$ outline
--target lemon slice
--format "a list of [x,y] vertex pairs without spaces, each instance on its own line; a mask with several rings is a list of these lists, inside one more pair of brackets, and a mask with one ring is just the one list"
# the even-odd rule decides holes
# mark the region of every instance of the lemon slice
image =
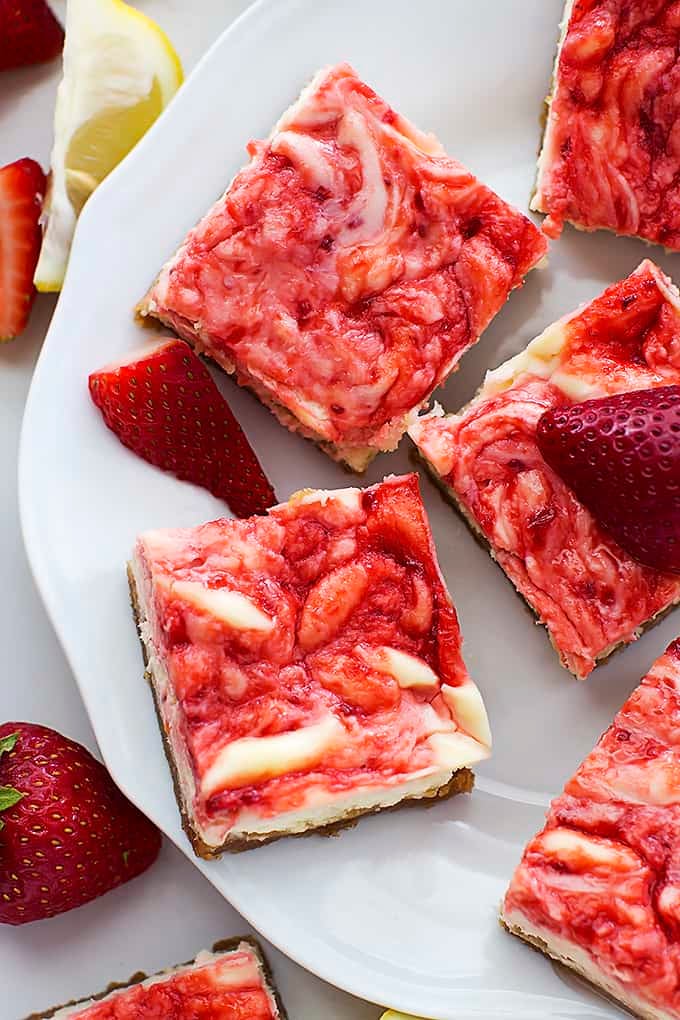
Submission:
[[61,290],[77,218],[87,200],[97,186],[136,144],[174,95],[183,79],[181,63],[166,35],[152,20],[121,0],[67,0],[63,76],[57,94],[50,179],[43,215],[45,231],[34,283],[41,292]]
[[382,1015],[381,1020],[418,1020],[418,1018],[409,1014],[406,1014],[390,1010]]

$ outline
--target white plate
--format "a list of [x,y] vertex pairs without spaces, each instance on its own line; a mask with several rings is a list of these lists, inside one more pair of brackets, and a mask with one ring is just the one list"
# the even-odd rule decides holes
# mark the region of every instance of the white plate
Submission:
[[[128,453],[105,428],[87,396],[87,373],[140,342],[130,311],[161,264],[242,163],[247,139],[264,134],[318,66],[346,58],[397,108],[440,136],[447,148],[507,198],[525,209],[533,177],[541,103],[548,84],[562,0],[349,0],[331,5],[309,0],[259,2],[215,44],[162,120],[89,202],[79,226],[68,277],[33,383],[24,422],[20,474],[23,527],[33,571],[81,688],[105,760],[119,785],[188,855],[191,850],[182,834],[128,606],[124,564],[136,534],[145,528],[196,523],[224,512],[208,494],[158,472]],[[495,757],[479,768],[476,793],[434,807],[367,819],[337,839],[292,840],[196,867],[272,942],[316,974],[365,998],[440,1019],[614,1018],[618,1011],[498,929],[496,908],[524,843],[541,824],[543,810],[654,658],[680,628],[677,613],[580,685],[560,669],[546,638],[501,575],[425,478],[422,483],[443,568],[459,610],[469,670],[484,692],[495,733]],[[522,347],[549,322],[632,270],[648,251],[641,244],[568,231],[553,248],[550,269],[532,274],[524,290],[514,295],[439,398],[453,410],[472,395],[485,371]],[[285,432],[258,403],[222,377],[219,381],[263,460],[281,499],[300,487],[347,485],[347,476],[309,444]],[[377,459],[365,481],[410,469],[408,440],[396,454]],[[672,260],[653,251],[669,272]]]

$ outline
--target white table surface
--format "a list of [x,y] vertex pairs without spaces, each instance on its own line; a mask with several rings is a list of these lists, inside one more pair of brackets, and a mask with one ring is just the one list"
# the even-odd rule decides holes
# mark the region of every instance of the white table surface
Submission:
[[[249,931],[248,926],[175,848],[165,843],[158,862],[140,878],[86,906],[56,918],[18,928],[0,927],[0,1020],[18,1020],[33,1011],[101,990],[112,980],[125,979],[139,969],[150,972],[187,959],[219,939]],[[0,554],[5,588],[0,616],[0,646],[3,650],[0,689],[0,720],[25,720],[48,724],[96,750],[94,738],[74,681],[31,578],[20,535],[16,486],[16,459],[23,408],[33,369],[56,301],[51,296],[38,297],[28,331],[14,343],[0,347]],[[23,156],[33,156],[46,167],[49,159],[53,102],[60,69],[58,60],[50,65],[0,74],[0,166]],[[247,0],[201,0],[195,5],[182,0],[141,0],[136,4],[160,22],[176,44],[187,72],[221,31],[247,4]],[[381,1012],[325,985],[270,948],[269,955],[292,1020],[374,1020]],[[54,9],[63,16],[65,0],[54,0]]]

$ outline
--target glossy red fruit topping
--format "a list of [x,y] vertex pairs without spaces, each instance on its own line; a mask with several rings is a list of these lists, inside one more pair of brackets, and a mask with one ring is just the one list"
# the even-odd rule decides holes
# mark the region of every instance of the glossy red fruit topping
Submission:
[[680,386],[668,386],[625,393],[552,409],[540,418],[537,430],[537,442],[544,459],[570,487],[599,523],[629,555],[645,565],[664,572],[680,572]]
[[62,51],[64,39],[64,30],[44,0],[0,0],[0,70],[8,69],[47,61],[53,59]]
[[157,829],[121,794],[104,767],[84,747],[46,727],[19,722],[0,725],[0,923],[16,925],[47,918],[81,905],[109,891],[142,873],[156,860],[162,840]]
[[203,487],[226,502],[237,517],[246,517],[261,513],[276,503],[276,497],[245,435],[204,364],[184,341],[171,339],[136,352],[123,362],[107,366],[89,376],[90,394],[108,426],[124,444],[142,458],[182,479]]
[[[10,340],[19,335],[26,326],[35,294],[33,278],[39,254],[42,236],[39,222],[46,185],[45,176],[40,166],[32,159],[23,158],[0,169],[0,341]],[[0,40],[2,37],[2,28],[0,24]]]

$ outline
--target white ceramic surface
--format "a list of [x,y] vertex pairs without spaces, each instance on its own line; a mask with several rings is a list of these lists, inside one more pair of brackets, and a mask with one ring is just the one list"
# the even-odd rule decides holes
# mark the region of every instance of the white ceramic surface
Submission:
[[[167,255],[240,166],[247,138],[263,134],[319,65],[347,58],[394,106],[439,135],[447,148],[507,198],[525,209],[532,183],[541,101],[547,91],[561,0],[419,0],[351,0],[331,5],[309,0],[261,0],[217,42],[164,117],[89,202],[80,223],[67,281],[34,378],[24,425],[20,469],[21,519],[34,574],[79,683],[104,757],[120,786],[189,855],[182,835],[127,603],[124,563],[137,532],[148,527],[197,523],[224,511],[209,495],[152,469],[129,454],[103,426],[86,393],[87,372],[140,342],[130,311]],[[559,668],[549,643],[491,561],[424,478],[422,483],[443,569],[460,613],[469,670],[484,692],[495,734],[495,757],[478,769],[477,792],[424,811],[411,810],[366,820],[337,839],[294,840],[196,867],[269,939],[308,969],[358,995],[438,1019],[616,1018],[617,1010],[508,936],[495,923],[497,905],[526,839],[539,827],[548,797],[557,791],[651,662],[680,628],[676,613],[580,685]],[[567,232],[553,248],[549,269],[532,274],[524,290],[514,295],[439,398],[454,409],[474,392],[485,370],[515,352],[550,321],[632,270],[649,251],[639,243]],[[281,498],[302,487],[347,485],[347,476],[310,445],[288,434],[250,397],[222,378],[219,382],[251,438]],[[396,454],[377,459],[365,482],[410,468],[407,440]],[[653,251],[661,266],[673,273],[673,259]]]

